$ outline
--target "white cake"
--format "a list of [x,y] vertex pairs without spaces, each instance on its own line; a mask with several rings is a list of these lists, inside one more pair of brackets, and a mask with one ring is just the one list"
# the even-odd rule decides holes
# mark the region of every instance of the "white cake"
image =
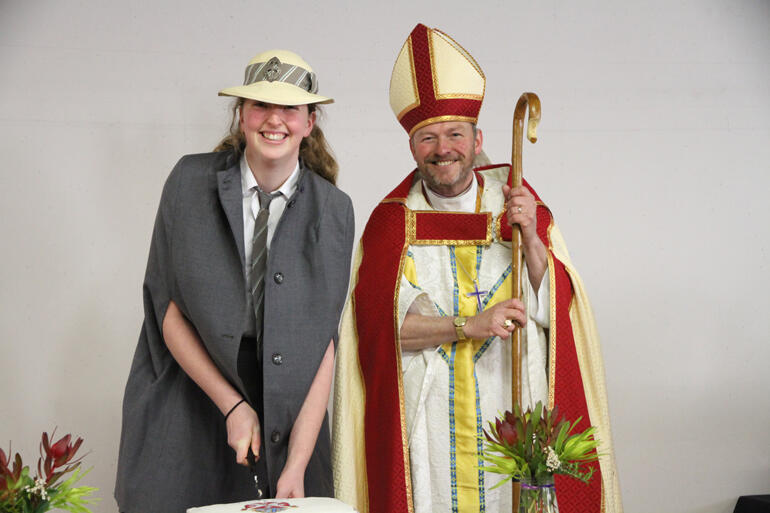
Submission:
[[283,512],[290,513],[355,513],[355,509],[336,499],[321,497],[313,498],[283,499],[271,499],[255,500],[236,503],[207,506],[187,509],[187,513],[237,513],[242,512],[273,513]]

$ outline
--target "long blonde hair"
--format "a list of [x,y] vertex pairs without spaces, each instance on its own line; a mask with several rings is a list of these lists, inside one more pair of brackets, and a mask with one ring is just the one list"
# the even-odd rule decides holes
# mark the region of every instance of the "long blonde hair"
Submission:
[[[300,145],[299,156],[305,166],[332,184],[336,184],[339,166],[317,120],[309,136],[303,139]],[[245,146],[245,138],[239,127],[239,112],[244,102],[244,98],[238,98],[232,104],[232,116],[228,134],[215,147],[214,152],[227,151],[233,151],[238,158],[243,153]],[[309,115],[315,112],[317,119],[323,115],[320,107],[315,104],[308,104]]]

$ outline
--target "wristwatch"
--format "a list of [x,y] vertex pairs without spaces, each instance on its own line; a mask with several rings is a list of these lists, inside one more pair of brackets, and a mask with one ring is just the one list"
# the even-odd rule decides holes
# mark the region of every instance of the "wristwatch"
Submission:
[[456,332],[457,337],[457,341],[463,341],[468,340],[466,336],[463,329],[467,321],[467,318],[463,316],[459,316],[454,318],[453,322]]

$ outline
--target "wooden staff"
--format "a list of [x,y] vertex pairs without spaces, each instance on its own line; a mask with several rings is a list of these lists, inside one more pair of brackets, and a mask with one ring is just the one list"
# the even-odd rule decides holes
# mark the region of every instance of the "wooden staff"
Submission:
[[[525,92],[520,97],[516,105],[513,118],[512,163],[510,182],[512,188],[520,187],[522,183],[522,155],[524,118],[528,106],[529,115],[527,129],[527,137],[531,143],[537,142],[536,129],[541,113],[540,101],[537,95],[531,92]],[[522,262],[521,231],[519,225],[513,225],[512,230],[512,298],[522,300]],[[512,334],[512,404],[521,404],[521,328],[516,328]],[[512,512],[519,513],[520,483],[514,482],[513,489]]]

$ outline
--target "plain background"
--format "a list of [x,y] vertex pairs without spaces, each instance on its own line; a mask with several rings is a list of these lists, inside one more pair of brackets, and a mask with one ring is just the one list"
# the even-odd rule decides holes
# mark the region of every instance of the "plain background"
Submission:
[[0,447],[10,443],[34,466],[40,432],[54,428],[84,436],[91,472],[82,482],[100,487],[97,512],[111,512],[123,390],[142,319],[141,286],[153,220],[163,182],[180,155],[211,150],[226,129],[229,101],[215,95],[220,88],[240,84],[245,63],[256,53],[275,46],[298,50],[319,74],[321,93],[336,98],[322,123],[341,164],[340,187],[354,198],[359,236],[373,205],[413,168],[407,138],[388,107],[390,69],[403,42],[417,21],[446,31],[471,52],[487,74],[486,100],[479,120],[492,161],[509,161],[512,109],[521,91],[537,91],[544,106],[538,144],[525,146],[524,172],[555,214],[591,296],[602,338],[618,466],[626,512],[730,513],[739,495],[770,493],[770,346],[767,333],[770,163],[770,1],[541,2],[495,1],[282,2],[177,0],[168,2],[2,1],[0,5],[0,245]]

